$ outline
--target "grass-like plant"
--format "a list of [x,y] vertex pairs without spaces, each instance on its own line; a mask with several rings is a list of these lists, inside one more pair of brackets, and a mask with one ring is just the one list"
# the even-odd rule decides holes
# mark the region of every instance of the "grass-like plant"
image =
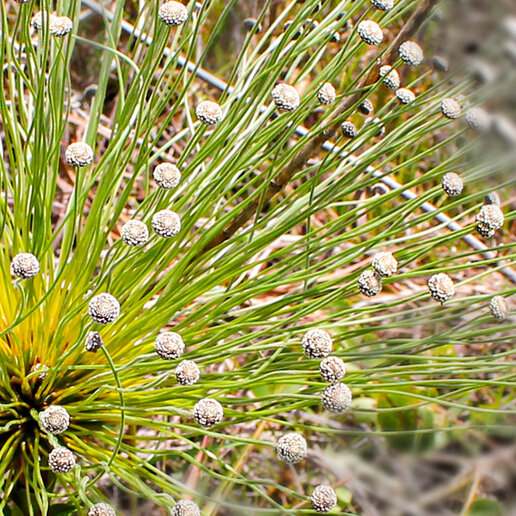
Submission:
[[[444,446],[453,435],[474,429],[503,431],[515,376],[511,364],[514,322],[496,323],[488,309],[496,277],[497,293],[506,297],[516,292],[510,280],[516,253],[507,227],[516,216],[502,205],[506,224],[491,240],[475,236],[475,215],[494,188],[504,195],[515,179],[504,179],[511,155],[480,162],[476,151],[480,138],[461,120],[446,119],[439,109],[444,98],[457,97],[464,108],[482,101],[486,91],[475,88],[466,74],[439,74],[427,63],[411,68],[397,54],[401,42],[416,40],[431,53],[433,2],[398,0],[393,11],[377,10],[368,0],[290,2],[270,20],[268,0],[236,55],[213,77],[202,68],[214,58],[237,1],[188,3],[188,21],[170,29],[158,16],[159,1],[145,2],[140,10],[119,0],[106,7],[91,1],[1,2],[1,50],[4,86],[0,94],[1,134],[0,421],[0,513],[9,515],[84,514],[114,486],[125,493],[135,515],[143,500],[171,511],[179,499],[194,499],[204,514],[312,514],[309,499],[318,479],[337,488],[339,514],[358,513],[339,479],[326,472],[311,454],[371,435],[386,435],[392,445],[418,450]],[[341,416],[323,410],[319,360],[305,357],[301,343],[304,334],[314,327],[332,334],[334,356],[344,359],[347,372],[343,380],[353,393],[352,408]],[[399,263],[396,274],[382,279],[383,292],[370,298],[361,295],[357,280],[378,251],[392,252]],[[296,466],[284,466],[273,451],[280,435],[300,432],[308,442],[308,459]],[[402,86],[415,90],[417,99],[404,105],[379,77],[379,64],[389,64],[401,72]],[[425,281],[434,273],[447,273],[455,283],[455,296],[442,306],[431,298]],[[194,404],[211,397],[223,405],[223,421],[206,428],[193,417]],[[270,94],[278,80],[295,86],[300,95],[300,107],[280,113]],[[173,331],[182,337],[185,355],[166,361],[154,349],[157,334]],[[100,325],[90,302],[99,293],[110,293],[120,304],[120,316]],[[45,427],[41,412],[54,404],[65,408],[70,417],[70,427],[55,436]],[[66,148],[76,140],[89,144],[95,153],[92,165],[74,168],[65,157]],[[167,239],[154,231],[153,216],[166,209],[180,216],[180,232]],[[376,20],[384,30],[384,42],[372,48],[363,41],[355,28],[362,18]],[[176,163],[182,177],[176,188],[159,188],[152,173],[161,162]],[[37,10],[71,18],[73,32],[58,37],[48,16],[37,31],[30,23]],[[49,454],[58,445],[73,451],[77,464],[69,473],[54,472],[49,466]],[[30,279],[12,275],[11,262],[19,253],[31,253],[39,261],[39,271]],[[184,358],[196,362],[201,378],[192,385],[181,385],[173,373]],[[466,186],[461,196],[450,198],[441,190],[441,176],[451,171],[461,174]],[[194,110],[204,99],[218,103],[223,117],[216,125],[205,125]],[[142,221],[150,235],[128,246],[121,227],[130,220]],[[320,106],[316,95],[325,82],[332,82],[338,95],[333,105]],[[103,345],[94,353],[84,347],[90,332],[99,332]],[[94,87],[81,93],[76,75],[94,73]],[[340,125],[350,119],[359,130],[352,140],[340,135]],[[358,108],[367,97],[376,110],[367,124]],[[297,483],[286,480],[289,467],[305,472]]]

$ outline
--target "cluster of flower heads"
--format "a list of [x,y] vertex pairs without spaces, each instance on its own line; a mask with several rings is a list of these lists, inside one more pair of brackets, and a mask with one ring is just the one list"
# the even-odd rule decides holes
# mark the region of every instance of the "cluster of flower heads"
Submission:
[[[352,402],[352,393],[350,388],[345,384],[341,382],[346,372],[344,361],[339,357],[331,355],[333,348],[333,341],[331,335],[326,331],[315,327],[306,332],[302,339],[302,347],[305,355],[311,359],[321,359],[319,366],[320,375],[329,385],[322,391],[321,400],[324,409],[333,414],[341,414],[350,409]],[[281,436],[277,441],[276,448],[277,455],[280,460],[288,464],[296,464],[302,461],[308,454],[308,447],[306,439],[299,432],[290,432]],[[313,508],[318,512],[328,512],[337,505],[337,495],[332,487],[322,483],[313,489],[310,499]]]
[[[361,292],[369,297],[379,294],[382,289],[382,278],[390,276],[396,272],[397,262],[391,253],[379,253],[373,258],[372,268],[362,272],[358,279],[358,285]],[[482,237],[492,237],[496,231],[503,226],[504,216],[498,200],[484,205],[476,217],[476,229]],[[410,89],[401,87],[401,75],[392,65],[384,64],[379,69],[380,79],[385,86],[394,91],[401,104],[410,104],[416,100],[416,94]],[[446,273],[439,273],[429,277],[428,286],[432,298],[442,303],[452,298],[455,293],[453,281]],[[490,115],[480,107],[472,107],[466,112],[465,121],[471,129],[480,134],[488,132],[492,124]],[[357,26],[356,30],[361,39],[369,45],[380,45],[384,39],[382,28],[378,23],[372,20],[362,20]],[[398,56],[406,64],[416,68],[424,62],[424,53],[420,45],[413,41],[405,41],[398,47]],[[458,197],[465,187],[462,177],[454,172],[449,172],[442,177],[441,184],[444,191],[449,197]],[[462,117],[462,109],[459,98],[447,97],[441,100],[439,108],[442,115],[447,119],[454,120]],[[353,122],[346,120],[341,125],[343,135],[347,138],[357,137],[358,131]],[[372,4],[379,9],[387,11],[394,7],[394,2],[377,0],[371,0]],[[494,317],[498,320],[503,320],[505,316],[498,317],[492,301],[490,305]],[[362,111],[363,102],[358,111],[369,115],[373,110]],[[439,69],[446,71],[448,65],[444,62]],[[496,297],[504,300],[507,314],[507,303],[502,297]]]
[[[340,357],[330,355],[333,349],[332,337],[325,330],[311,329],[302,338],[303,351],[308,358],[321,360],[319,366],[320,376],[329,384],[322,392],[321,401],[324,408],[331,413],[340,414],[348,410],[352,403],[352,393],[348,386],[341,382],[347,372],[344,362]],[[373,257],[371,269],[364,270],[358,278],[359,289],[366,296],[375,296],[382,291],[382,279],[397,274],[398,262],[390,252],[380,252]],[[120,315],[120,302],[110,293],[100,293],[91,298],[88,307],[88,314],[95,323],[104,325],[114,322]],[[307,440],[298,432],[289,432],[277,440],[276,450],[278,458],[287,464],[298,464],[308,455]],[[31,24],[37,32],[47,29],[51,35],[58,37],[67,36],[73,29],[73,22],[68,18],[41,10],[32,17]],[[67,410],[60,405],[51,405],[39,413],[39,422],[42,429],[53,436],[59,435],[68,430],[71,418]],[[491,237],[505,223],[503,214],[496,199],[482,207],[476,218],[478,232],[485,237]],[[154,346],[157,355],[164,360],[178,360],[185,351],[184,341],[177,332],[161,331],[155,339]],[[219,424],[225,415],[222,405],[214,398],[202,398],[193,406],[193,415],[198,424],[206,428]],[[390,65],[382,65],[379,70],[380,79],[385,86],[393,91],[401,104],[410,104],[417,99],[412,89],[401,87],[400,72]],[[158,236],[165,238],[176,236],[181,230],[181,218],[173,211],[165,209],[152,215],[151,227]],[[281,82],[272,89],[272,99],[280,112],[292,112],[300,106],[300,96],[294,86]],[[129,246],[144,246],[149,240],[149,228],[142,220],[129,220],[121,227],[121,240]],[[189,18],[188,8],[179,1],[167,1],[158,8],[158,19],[165,24],[174,27],[185,23]],[[41,271],[37,257],[30,253],[21,253],[13,257],[11,264],[11,274],[25,280],[32,278]],[[54,473],[68,473],[76,466],[76,455],[66,447],[57,445],[49,454],[48,465]],[[176,188],[183,177],[178,167],[170,163],[161,163],[153,170],[153,179],[159,187],[166,190]],[[65,157],[68,164],[74,167],[88,167],[94,162],[94,151],[86,142],[76,142],[66,148]],[[429,278],[428,287],[433,298],[442,303],[452,298],[455,292],[453,281],[446,273],[438,273]],[[337,505],[337,496],[332,486],[321,484],[313,489],[310,500],[315,512],[328,512]],[[216,102],[205,100],[196,105],[195,114],[202,124],[214,126],[223,119],[223,111]],[[385,39],[380,24],[372,20],[361,20],[356,29],[357,34],[368,45],[380,45]],[[179,384],[189,386],[197,383],[200,377],[199,367],[193,360],[183,360],[176,365],[175,375]],[[405,41],[398,49],[399,58],[408,65],[418,68],[424,60],[423,49],[415,41]],[[491,125],[491,118],[482,108],[474,107],[468,110],[465,117],[467,125],[478,133],[486,133]],[[462,178],[457,173],[449,172],[442,177],[442,188],[449,197],[461,195],[464,187]],[[198,504],[190,500],[179,500],[172,510],[172,516],[201,516]],[[489,303],[490,312],[497,321],[506,320],[509,305],[503,296],[494,296]],[[441,114],[452,121],[463,114],[457,98],[444,98],[440,105]],[[335,87],[327,81],[318,89],[317,98],[322,105],[331,105],[337,98]],[[103,340],[99,331],[89,331],[85,341],[85,351],[95,352],[103,346]],[[116,516],[115,508],[106,503],[98,503],[90,507],[88,516]],[[347,120],[341,124],[343,135],[348,138],[355,138],[359,131],[351,121]],[[394,6],[394,0],[371,0],[372,5],[381,11],[390,11]],[[369,99],[364,99],[357,110],[364,115],[371,115],[375,108]],[[246,30],[261,30],[255,19],[247,19]],[[316,27],[318,22],[309,19],[304,26]],[[446,70],[448,65],[443,61],[439,69]],[[366,123],[378,123],[377,119],[367,119]],[[31,0],[15,0],[23,5]],[[288,30],[290,22],[283,29]]]

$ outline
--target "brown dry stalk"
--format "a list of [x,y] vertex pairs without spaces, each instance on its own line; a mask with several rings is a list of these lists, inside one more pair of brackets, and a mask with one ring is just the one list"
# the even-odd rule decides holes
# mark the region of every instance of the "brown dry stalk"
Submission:
[[[362,90],[376,83],[378,79],[378,71],[375,66],[357,85],[358,92],[346,98],[326,125],[326,128],[311,140],[270,183],[262,200],[256,199],[246,207],[244,211],[227,227],[216,235],[203,250],[206,251],[215,247],[228,239],[249,221],[257,211],[260,205],[264,205],[277,195],[287,186],[294,174],[304,166],[306,162],[317,154],[324,142],[332,138],[339,128],[339,122],[336,122],[349,108],[360,100],[363,94]],[[389,62],[395,54],[400,43],[410,38],[418,29],[432,7],[432,1],[424,0],[419,6],[391,44],[383,57],[383,62]]]

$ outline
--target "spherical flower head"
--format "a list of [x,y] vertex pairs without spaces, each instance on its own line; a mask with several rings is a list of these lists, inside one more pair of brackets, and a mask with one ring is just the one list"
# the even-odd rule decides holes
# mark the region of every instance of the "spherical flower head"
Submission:
[[31,25],[38,31],[42,30],[42,29],[45,24],[50,24],[52,20],[55,16],[47,11],[39,11],[31,18]]
[[194,417],[198,424],[207,428],[214,426],[222,421],[224,413],[222,405],[216,400],[212,398],[204,398],[195,403],[193,411]]
[[337,94],[331,82],[325,82],[317,93],[317,100],[322,104],[326,105],[333,104],[337,98]]
[[451,98],[446,98],[441,101],[440,108],[441,112],[446,118],[451,119],[456,119],[460,117],[461,113],[461,107],[459,103],[455,99]]
[[489,205],[483,205],[476,217],[477,224],[476,229],[480,235],[487,238],[493,236],[496,230],[500,229],[504,223],[504,215],[500,207],[494,203]]
[[467,125],[474,131],[479,134],[485,134],[490,130],[491,126],[491,118],[489,114],[483,109],[479,107],[474,107],[469,109],[466,113],[465,118]]
[[278,440],[276,448],[277,456],[280,460],[288,464],[296,464],[303,460],[307,454],[307,443],[305,439],[301,434],[294,432],[286,433]]
[[199,380],[200,376],[200,372],[199,368],[195,362],[191,360],[183,360],[177,365],[175,373],[177,381],[182,385],[194,385]]
[[50,34],[51,34],[57,37],[61,37],[65,36],[70,33],[73,29],[73,23],[71,19],[66,16],[54,16],[50,18],[49,30]]
[[109,505],[111,504],[101,502],[96,504],[92,506],[88,512],[88,516],[116,516],[116,512],[113,506]]
[[485,202],[488,204],[500,205],[501,204],[501,200],[499,194],[495,191],[488,193],[485,197]]
[[422,63],[424,59],[424,55],[423,50],[419,44],[413,41],[406,41],[400,45],[399,50],[399,55],[402,60],[406,63],[412,66],[417,67]]
[[372,20],[364,20],[359,23],[357,27],[357,31],[359,35],[363,41],[370,45],[378,45],[382,42],[384,37],[383,32],[381,28],[378,23]]
[[385,126],[382,122],[380,118],[376,117],[368,117],[364,122],[364,128],[366,128],[371,125],[376,129],[374,136],[380,137],[380,138],[385,136],[386,131],[386,127]]
[[462,193],[464,186],[463,180],[459,174],[452,172],[450,172],[443,175],[441,183],[443,189],[448,196],[453,197],[459,196]]
[[38,362],[33,367],[33,372],[37,372],[40,371],[40,374],[38,375],[38,379],[42,380],[46,378],[48,375],[47,371],[49,370],[49,367],[45,364]]
[[29,253],[20,253],[13,257],[11,264],[11,274],[20,278],[25,279],[29,279],[35,276],[39,273],[40,269],[40,265],[38,259],[33,254]]
[[333,383],[325,388],[322,394],[322,403],[325,409],[331,413],[338,414],[345,412],[351,407],[352,399],[352,392],[347,385],[340,383]]
[[432,298],[442,304],[450,299],[454,296],[455,292],[454,284],[452,279],[445,273],[439,273],[431,276],[428,280],[427,284]]
[[139,220],[130,220],[122,226],[121,233],[121,237],[124,243],[130,246],[141,246],[147,243],[149,237],[149,233],[148,228],[146,224]]
[[292,86],[288,84],[284,83],[278,83],[274,88],[271,93],[275,104],[280,112],[287,112],[292,111],[298,108],[300,104],[300,98],[298,93],[296,89]]
[[330,105],[335,101],[336,97],[336,91],[334,87],[330,82],[325,82],[317,94],[317,97],[319,102],[324,105]]
[[489,308],[493,317],[494,317],[496,321],[504,321],[507,317],[509,309],[508,304],[506,300],[503,296],[498,295],[493,297],[490,301]]
[[415,101],[416,97],[415,93],[410,89],[408,88],[400,88],[396,90],[396,95],[399,101],[403,104],[408,104],[414,101]]
[[373,258],[372,262],[372,266],[378,275],[382,277],[389,277],[396,273],[398,267],[398,263],[395,257],[389,252],[378,252]]
[[152,228],[156,234],[164,238],[169,238],[178,234],[181,229],[181,219],[175,212],[165,209],[154,214],[151,220]]
[[210,126],[215,125],[222,120],[223,115],[222,110],[218,104],[212,101],[207,100],[201,102],[196,108],[195,112],[198,119],[203,123]]
[[344,137],[349,138],[351,139],[356,137],[358,132],[356,126],[350,121],[346,121],[341,124],[341,129]]
[[188,18],[188,10],[182,3],[175,1],[168,1],[161,5],[158,11],[158,16],[161,21],[167,25],[172,26],[177,26],[182,24],[186,22]]
[[51,405],[39,413],[39,418],[41,425],[45,431],[51,434],[56,435],[63,433],[68,429],[70,422],[70,417],[67,411],[64,407],[57,405]]
[[358,279],[358,285],[361,293],[369,297],[372,297],[380,293],[382,289],[382,281],[381,277],[375,270],[371,270],[367,269],[361,273]]
[[68,146],[65,152],[65,158],[68,164],[75,167],[84,167],[89,165],[93,162],[94,156],[93,150],[90,145],[84,142],[75,142]]
[[321,361],[319,367],[321,376],[323,380],[329,383],[334,383],[340,381],[345,376],[346,370],[344,361],[340,358],[335,356],[328,356]]
[[395,90],[399,89],[401,83],[401,79],[398,70],[394,69],[389,65],[384,65],[380,67],[379,72],[380,76],[383,80],[382,81],[385,86],[390,89]]
[[188,500],[181,500],[173,507],[172,512],[172,516],[200,516],[200,509],[196,503],[192,501]]
[[108,293],[100,293],[92,298],[89,303],[88,312],[91,318],[96,322],[100,324],[107,324],[116,320],[120,314],[120,304],[114,296]]
[[311,329],[303,335],[302,343],[303,351],[308,358],[320,358],[328,356],[331,352],[333,348],[332,339],[330,335],[327,331],[320,329]]
[[95,331],[90,331],[87,336],[85,342],[85,347],[86,351],[92,352],[96,352],[103,344],[103,340],[99,332]]
[[61,446],[56,446],[50,453],[48,459],[48,463],[51,470],[55,473],[67,473],[71,471],[76,465],[76,458],[72,451],[65,447]]
[[364,99],[362,103],[359,105],[358,110],[361,114],[366,115],[370,115],[373,113],[374,109],[373,103],[368,99]]
[[394,0],[371,0],[371,4],[378,9],[384,11],[389,11],[393,9],[394,7]]
[[162,358],[166,360],[174,360],[180,357],[185,352],[185,345],[181,336],[175,332],[161,332],[156,338],[154,345],[157,354]]
[[433,56],[432,61],[434,68],[439,71],[446,72],[449,70],[449,63],[447,59],[443,56],[435,55],[437,56]]
[[249,18],[244,19],[243,25],[246,31],[249,32],[253,31],[254,28],[256,33],[258,33],[262,31],[262,26],[258,21],[256,18],[251,17]]
[[334,490],[331,486],[327,485],[317,485],[314,489],[311,495],[310,500],[311,504],[315,511],[320,513],[324,513],[329,512],[332,508],[336,506],[338,501],[337,496]]
[[162,163],[155,167],[153,173],[153,177],[157,184],[162,188],[166,190],[176,188],[179,184],[181,180],[181,173],[179,169],[176,165],[169,163]]
[[[291,36],[293,40],[297,40],[303,33],[304,31],[302,26],[299,26],[296,32]],[[290,27],[292,26],[293,22],[293,20],[288,20],[283,26],[283,32],[287,32]]]

